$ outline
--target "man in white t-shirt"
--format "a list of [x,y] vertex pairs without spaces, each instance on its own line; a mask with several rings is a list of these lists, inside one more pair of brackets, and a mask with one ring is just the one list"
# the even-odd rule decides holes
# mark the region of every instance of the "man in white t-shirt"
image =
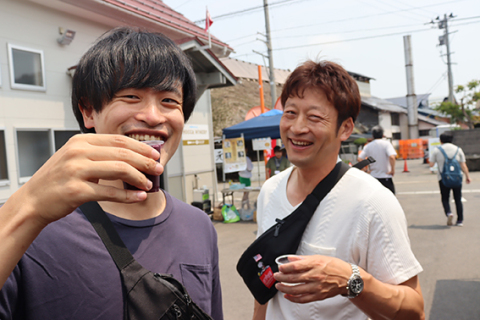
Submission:
[[[290,258],[290,262],[282,265],[274,276],[278,292],[266,305],[260,305],[256,300],[253,319],[283,320],[314,319],[337,320],[344,319],[424,319],[424,303],[418,278],[422,268],[411,251],[405,216],[395,196],[371,176],[351,167],[327,196],[321,201],[304,233],[297,254],[301,256]],[[284,86],[281,97],[284,112],[280,124],[281,137],[293,166],[266,181],[261,190],[257,204],[258,236],[274,224],[277,218],[281,219],[290,214],[334,168],[337,162],[341,143],[350,136],[360,109],[361,101],[357,83],[340,65],[326,61],[317,62],[307,61],[292,72]]]
[[[461,201],[462,195],[462,186],[455,188],[449,188],[444,185],[442,181],[441,173],[443,169],[445,158],[441,151],[437,148],[435,148],[430,155],[429,162],[430,167],[433,167],[437,163],[438,165],[437,176],[439,183],[442,203],[447,220],[447,225],[453,225],[453,215],[451,211],[449,202],[450,190],[452,190],[455,202],[457,217],[456,226],[463,226],[463,205]],[[453,139],[453,135],[449,132],[445,132],[440,135],[441,146],[448,158],[452,158],[455,156],[456,160],[459,162],[461,169],[465,175],[467,184],[470,184],[470,177],[468,167],[467,167],[464,153],[462,149],[452,143]]]
[[395,171],[396,152],[392,144],[388,141],[383,139],[384,129],[378,125],[372,128],[372,135],[374,140],[366,145],[361,153],[359,154],[358,161],[371,157],[376,161],[370,164],[370,174],[378,180],[383,185],[395,194],[395,188],[393,182],[393,178]]

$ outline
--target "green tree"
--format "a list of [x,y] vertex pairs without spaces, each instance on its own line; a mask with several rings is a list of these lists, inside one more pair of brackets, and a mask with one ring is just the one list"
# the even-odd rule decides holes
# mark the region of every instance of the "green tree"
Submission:
[[434,108],[434,109],[450,116],[451,122],[452,124],[462,122],[466,123],[470,129],[473,129],[475,124],[478,120],[478,117],[474,116],[472,111],[479,111],[478,102],[480,99],[480,80],[471,80],[466,86],[460,85],[456,86],[455,93],[460,96],[459,100],[455,102],[446,101]]

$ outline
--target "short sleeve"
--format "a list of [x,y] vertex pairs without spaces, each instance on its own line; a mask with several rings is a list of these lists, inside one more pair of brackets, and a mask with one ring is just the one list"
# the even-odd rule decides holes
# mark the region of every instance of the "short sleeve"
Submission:
[[429,161],[430,163],[434,163],[438,161],[437,160],[436,157],[438,152],[438,148],[435,147],[431,152],[429,157]]
[[359,156],[359,157],[364,158],[366,158],[370,156],[369,151],[368,152],[369,148],[368,145],[366,145],[361,152]]
[[388,143],[387,152],[388,156],[397,155],[397,153],[395,149],[391,143],[389,141]]
[[462,149],[460,148],[459,147],[458,157],[458,161],[462,163],[465,163],[466,161],[465,155]]

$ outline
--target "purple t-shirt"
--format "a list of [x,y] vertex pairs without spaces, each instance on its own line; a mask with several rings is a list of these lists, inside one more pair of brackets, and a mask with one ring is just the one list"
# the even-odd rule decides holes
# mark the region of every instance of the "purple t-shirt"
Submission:
[[[123,318],[123,300],[120,273],[101,240],[79,208],[71,214],[47,226],[28,249],[3,287],[0,292],[0,320],[15,319],[42,320],[49,319],[114,320]],[[216,232],[208,216],[202,211],[178,200],[165,192],[167,203],[164,212],[158,217],[141,221],[127,220],[108,214],[120,236],[136,260],[144,267],[153,272],[170,274],[183,283],[194,302],[216,320],[223,320],[220,282],[219,278],[217,238]]]

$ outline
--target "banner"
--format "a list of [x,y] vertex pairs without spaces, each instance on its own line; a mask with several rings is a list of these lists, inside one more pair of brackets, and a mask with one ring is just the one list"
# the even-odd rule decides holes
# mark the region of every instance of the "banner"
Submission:
[[272,142],[270,137],[266,138],[252,139],[252,146],[254,151],[267,150],[271,149],[271,146]]
[[209,134],[208,125],[198,124],[190,124],[184,126],[182,137],[183,143],[184,146],[207,145],[209,144]]
[[246,156],[245,145],[243,137],[239,138],[225,139],[223,141],[224,167],[224,173],[236,172],[245,170],[247,165],[246,162]]

